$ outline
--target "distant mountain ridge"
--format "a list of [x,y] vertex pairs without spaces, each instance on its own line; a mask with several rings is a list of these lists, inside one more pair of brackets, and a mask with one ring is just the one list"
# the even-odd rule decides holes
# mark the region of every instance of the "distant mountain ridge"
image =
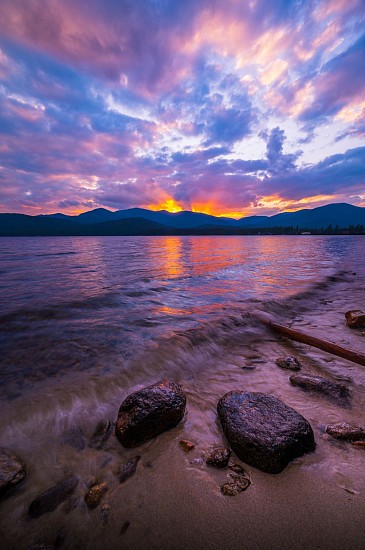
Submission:
[[99,208],[76,216],[70,216],[60,213],[45,215],[32,216],[21,214],[0,214],[0,236],[55,235],[152,235],[215,234],[241,234],[274,228],[291,228],[307,230],[324,230],[329,227],[346,230],[351,226],[365,226],[365,208],[355,206],[345,203],[334,203],[312,209],[305,209],[294,212],[285,212],[271,216],[249,216],[238,220],[225,217],[217,217],[206,214],[187,211],[172,213],[163,210],[155,211],[139,208],[135,208],[113,212],[103,208]]

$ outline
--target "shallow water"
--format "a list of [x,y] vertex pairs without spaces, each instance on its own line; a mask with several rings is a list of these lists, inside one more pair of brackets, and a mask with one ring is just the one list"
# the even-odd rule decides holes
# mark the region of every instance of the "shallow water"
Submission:
[[[71,471],[80,477],[80,495],[91,477],[106,479],[112,485],[117,463],[137,454],[121,447],[113,435],[101,452],[88,448],[88,441],[97,422],[103,418],[115,419],[121,401],[132,391],[165,377],[181,383],[188,397],[188,415],[179,427],[142,446],[142,466],[158,460],[163,449],[168,449],[170,462],[181,460],[178,439],[183,437],[199,443],[192,456],[199,459],[212,445],[224,444],[216,416],[216,403],[225,392],[236,388],[272,393],[303,414],[313,425],[317,442],[317,452],[297,460],[294,465],[329,480],[355,494],[365,488],[363,469],[363,450],[323,439],[325,424],[345,420],[363,422],[365,369],[340,359],[333,361],[324,354],[301,346],[294,347],[254,323],[247,314],[252,308],[267,311],[301,329],[319,330],[318,336],[327,337],[341,343],[347,333],[343,334],[343,309],[352,296],[344,290],[353,286],[357,308],[364,282],[363,237],[259,236],[254,237],[139,237],[37,238],[1,239],[0,328],[1,332],[0,421],[0,444],[24,457],[31,472],[26,483],[5,502],[5,515],[17,522],[23,522],[29,502],[41,491]],[[352,406],[345,408],[338,403],[302,391],[288,384],[289,374],[275,367],[275,357],[292,352],[303,362],[305,370],[334,379],[346,378],[353,394]],[[197,479],[211,485],[211,473],[189,464]],[[364,341],[351,335],[351,346],[361,350]],[[82,507],[74,512],[81,515],[85,513]],[[311,319],[311,311],[322,320]]]

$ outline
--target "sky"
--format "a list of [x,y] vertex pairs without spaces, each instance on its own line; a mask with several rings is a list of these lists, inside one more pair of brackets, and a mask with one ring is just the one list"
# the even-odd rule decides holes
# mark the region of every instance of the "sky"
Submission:
[[116,210],[137,207],[174,211],[189,210],[235,217],[317,207],[332,202],[345,202],[365,207],[365,0],[0,0],[0,212],[18,212],[32,215],[59,212],[74,214],[100,207]]

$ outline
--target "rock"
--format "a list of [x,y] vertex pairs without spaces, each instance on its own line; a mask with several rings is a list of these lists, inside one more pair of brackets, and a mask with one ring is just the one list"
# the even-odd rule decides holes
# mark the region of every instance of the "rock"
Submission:
[[297,359],[295,357],[291,356],[287,356],[285,357],[281,357],[275,360],[276,365],[283,369],[298,371],[301,369],[301,365]]
[[362,448],[365,448],[365,441],[352,441],[352,445]]
[[348,327],[353,328],[365,328],[365,314],[363,311],[359,310],[350,310],[345,313],[346,323]]
[[228,468],[230,469],[234,472],[241,475],[246,475],[246,473],[243,467],[239,464],[231,460],[230,460],[228,464]]
[[92,509],[96,508],[99,504],[102,498],[109,488],[108,484],[106,482],[102,482],[91,487],[84,497],[84,499],[89,508]]
[[337,423],[339,424],[328,425],[326,428],[326,433],[337,439],[348,440],[352,441],[365,440],[365,431],[363,428],[345,423]]
[[206,459],[207,465],[217,468],[221,469],[222,468],[227,468],[228,464],[231,453],[230,449],[226,448],[215,448]]
[[45,491],[35,499],[34,499],[30,505],[28,513],[33,518],[38,517],[43,514],[55,510],[59,504],[65,500],[69,495],[73,493],[78,483],[78,479],[76,476],[72,476]]
[[111,428],[112,426],[110,420],[101,420],[97,425],[89,443],[89,447],[97,449],[101,449],[103,445],[108,439],[111,433]]
[[251,482],[246,476],[240,475],[230,474],[234,481],[229,483],[223,484],[220,488],[223,495],[228,496],[235,496],[240,493],[246,490],[249,486]]
[[348,400],[350,397],[350,391],[345,385],[337,383],[322,377],[308,374],[298,374],[290,376],[290,381],[292,385],[297,386],[307,391],[312,391],[322,393],[328,396],[335,398],[339,398],[343,400]]
[[131,459],[125,464],[121,466],[118,474],[118,478],[120,482],[121,483],[125,482],[128,478],[132,476],[136,470],[137,466],[138,463],[141,457],[140,456],[136,456]]
[[80,427],[74,427],[64,433],[61,438],[61,444],[68,445],[79,451],[83,450],[85,447],[85,439],[82,431]]
[[123,402],[120,407],[116,424],[115,434],[123,446],[128,447],[135,447],[169,429],[176,426],[182,419],[184,415],[186,404],[186,396],[178,384],[165,380],[161,381],[134,393],[128,396]]
[[275,397],[261,393],[256,393],[237,391],[231,391],[223,396],[218,403],[218,415],[225,435],[231,447],[239,459],[265,472],[272,473],[279,473],[295,458],[315,449],[315,444],[313,432],[309,423],[304,417]]
[[26,466],[24,462],[18,457],[8,452],[4,449],[0,449],[0,497],[8,491],[8,490],[17,485],[26,477]]
[[195,448],[195,444],[187,440],[181,440],[179,443],[180,447],[186,452],[188,452],[194,449]]
[[32,545],[28,546],[28,550],[54,550],[54,545],[50,544],[43,543],[37,544],[30,544]]
[[120,530],[120,535],[122,535],[126,532],[130,525],[130,522],[129,521],[125,521],[122,526]]

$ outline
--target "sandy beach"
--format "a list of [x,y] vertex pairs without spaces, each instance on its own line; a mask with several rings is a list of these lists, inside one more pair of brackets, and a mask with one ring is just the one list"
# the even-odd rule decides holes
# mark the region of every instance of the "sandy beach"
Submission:
[[[213,336],[215,347],[207,346],[201,330],[176,336],[176,342],[162,340],[152,354],[148,354],[148,370],[142,353],[138,360],[139,373],[134,373],[134,384],[126,380],[124,391],[111,389],[112,380],[106,380],[104,390],[109,392],[108,403],[103,404],[105,416],[115,420],[119,405],[129,393],[165,377],[180,383],[187,395],[187,414],[179,426],[134,449],[124,449],[113,434],[101,451],[86,447],[80,453],[71,446],[59,444],[59,432],[51,433],[52,419],[39,417],[38,428],[28,426],[33,433],[27,432],[27,404],[22,412],[24,438],[33,438],[32,455],[25,457],[28,467],[28,478],[1,503],[1,528],[2,548],[24,550],[38,544],[69,549],[83,548],[90,549],[128,548],[133,549],[204,548],[208,549],[275,548],[361,549],[365,542],[365,498],[364,449],[336,440],[325,434],[326,424],[344,421],[363,426],[365,371],[363,367],[308,346],[290,342],[252,321],[246,312],[259,305],[253,302],[245,311],[237,312],[224,322]],[[216,414],[216,402],[226,392],[234,389],[272,394],[294,408],[311,423],[317,445],[316,451],[296,459],[280,475],[267,474],[242,463],[252,483],[246,491],[234,497],[223,496],[219,487],[228,481],[229,470],[217,470],[206,465],[204,459],[212,448],[226,445]],[[365,334],[345,327],[344,312],[364,304],[365,275],[346,271],[313,286],[306,292],[283,301],[266,302],[264,309],[280,322],[360,352],[364,350]],[[289,384],[290,372],[277,368],[274,359],[285,354],[294,355],[302,364],[302,370],[345,383],[352,392],[351,406],[344,407],[322,395],[305,392]],[[78,476],[79,482],[74,495],[54,511],[30,520],[27,513],[30,502],[44,490],[71,474]],[[89,485],[104,481],[110,485],[98,508],[89,511],[83,499]],[[119,465],[137,455],[141,456],[136,473],[123,484],[119,484],[115,474]],[[77,417],[87,435],[92,433],[92,405],[80,415],[74,400],[70,405],[70,419]],[[11,449],[22,455],[19,434],[9,429],[3,436]],[[48,449],[37,447],[37,429],[50,429]],[[189,439],[196,447],[187,454],[179,446],[180,439]],[[33,395],[32,414],[36,414],[37,397]],[[186,365],[187,351],[195,361]],[[9,426],[14,426],[9,405]],[[95,386],[100,388],[101,381],[96,379]],[[95,402],[102,397],[95,393]]]

